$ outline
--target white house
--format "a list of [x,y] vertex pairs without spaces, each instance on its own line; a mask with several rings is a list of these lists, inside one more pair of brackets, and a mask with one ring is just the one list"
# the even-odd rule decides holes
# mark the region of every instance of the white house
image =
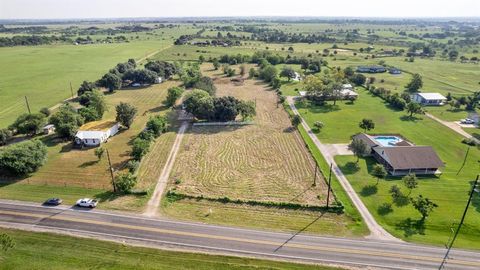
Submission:
[[90,147],[91,146],[98,146],[102,143],[107,142],[108,138],[114,136],[118,132],[119,128],[119,123],[112,121],[95,121],[86,124],[79,128],[78,132],[76,133],[74,141],[75,145],[83,147],[84,146]]
[[163,81],[162,77],[158,77],[155,79],[155,83],[158,84],[162,83]]
[[447,99],[447,98],[442,95],[438,93],[417,93],[412,96],[412,100],[415,102],[425,106],[439,106],[444,105]]

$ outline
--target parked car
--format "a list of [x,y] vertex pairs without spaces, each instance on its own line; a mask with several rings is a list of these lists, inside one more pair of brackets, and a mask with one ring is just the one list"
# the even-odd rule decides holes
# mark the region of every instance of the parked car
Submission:
[[475,124],[475,121],[473,119],[465,118],[467,119],[462,119],[461,122],[463,124]]
[[63,203],[62,199],[58,198],[51,198],[47,200],[44,202],[44,206],[45,205],[57,206]]
[[97,205],[98,204],[97,200],[92,199],[88,198],[82,198],[84,199],[80,199],[76,202],[76,206],[80,207],[95,208]]

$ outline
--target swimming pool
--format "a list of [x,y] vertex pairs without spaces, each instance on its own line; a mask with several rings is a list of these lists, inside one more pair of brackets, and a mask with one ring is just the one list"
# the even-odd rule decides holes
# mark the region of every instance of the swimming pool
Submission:
[[385,147],[390,146],[394,146],[398,143],[404,140],[399,137],[395,136],[375,136],[374,138],[380,145]]

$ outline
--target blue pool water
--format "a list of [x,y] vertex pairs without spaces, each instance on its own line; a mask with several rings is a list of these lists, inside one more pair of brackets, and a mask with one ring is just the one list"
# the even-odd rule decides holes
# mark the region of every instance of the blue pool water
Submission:
[[395,144],[402,141],[402,139],[398,137],[394,136],[378,136],[374,137],[374,139],[383,146],[395,146]]

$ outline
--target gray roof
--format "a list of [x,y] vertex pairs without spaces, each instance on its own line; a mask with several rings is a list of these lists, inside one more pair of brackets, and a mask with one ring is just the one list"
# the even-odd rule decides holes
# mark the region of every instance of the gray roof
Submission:
[[372,149],[377,153],[396,170],[405,169],[414,169],[437,168],[444,167],[444,164],[432,147],[428,146],[399,146],[395,147],[376,147]]

